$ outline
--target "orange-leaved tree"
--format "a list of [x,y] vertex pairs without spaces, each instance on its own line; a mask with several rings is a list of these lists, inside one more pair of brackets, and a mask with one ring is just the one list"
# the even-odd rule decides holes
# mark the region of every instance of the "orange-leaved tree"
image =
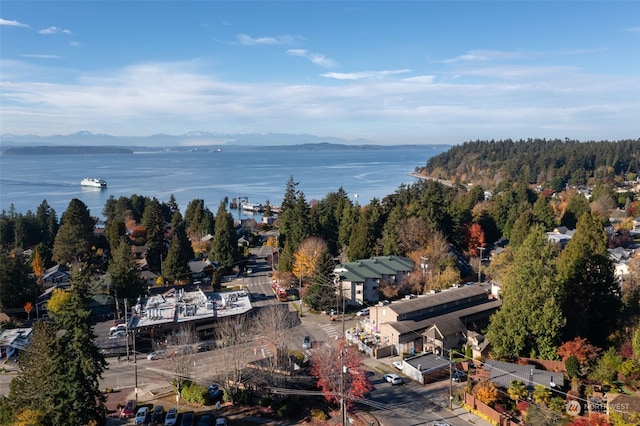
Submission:
[[469,253],[473,256],[478,256],[479,252],[478,248],[482,248],[486,247],[485,237],[484,232],[480,224],[474,223],[469,227],[468,234],[468,247]]
[[25,311],[28,315],[28,319],[30,319],[30,313],[32,312],[33,306],[32,302],[26,302],[23,307]]
[[587,366],[590,362],[598,357],[601,351],[601,349],[588,343],[586,338],[582,338],[578,336],[572,340],[566,342],[559,347],[556,353],[561,357],[562,361],[566,361],[570,356],[575,356],[580,364],[583,366]]
[[324,394],[328,402],[340,402],[341,390],[343,390],[346,406],[351,407],[356,399],[361,399],[371,390],[372,386],[363,367],[362,356],[355,347],[346,345],[343,339],[330,346],[325,345],[314,351],[311,363],[311,374],[318,379],[317,384]]
[[475,387],[474,390],[474,395],[482,402],[488,405],[491,405],[498,401],[499,395],[499,391],[496,385],[490,381],[487,380],[479,382]]
[[34,251],[34,254],[31,263],[32,269],[34,274],[39,281],[45,270],[45,265],[43,257],[40,251]]

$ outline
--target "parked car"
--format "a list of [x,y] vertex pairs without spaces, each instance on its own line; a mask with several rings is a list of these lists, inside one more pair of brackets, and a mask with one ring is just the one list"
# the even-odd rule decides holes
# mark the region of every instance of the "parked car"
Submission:
[[403,384],[403,380],[402,379],[399,375],[395,374],[386,374],[382,376],[385,380],[393,385],[398,385]]
[[109,338],[112,339],[118,338],[122,338],[126,336],[126,332],[121,330],[119,330],[109,335]]
[[136,412],[137,404],[135,400],[129,400],[125,406],[122,411],[122,417],[127,418],[133,418]]
[[194,426],[195,416],[193,411],[183,412],[181,422],[181,426]]
[[209,399],[210,403],[215,403],[220,402],[223,400],[224,394],[223,390],[218,388],[212,391],[209,391]]
[[165,350],[157,350],[153,352],[152,352],[147,355],[147,359],[150,360],[154,360],[166,358],[167,354],[167,351]]
[[151,423],[154,424],[160,424],[163,420],[165,416],[165,411],[163,406],[162,405],[158,405],[156,406],[155,406],[151,414]]
[[355,314],[358,316],[365,316],[369,315],[370,311],[370,309],[368,308],[364,308],[360,310]]
[[403,371],[403,362],[401,361],[393,361],[393,366],[399,370]]
[[462,382],[466,380],[466,375],[463,371],[459,370],[456,370],[453,374],[452,376],[452,380],[456,382]]
[[216,421],[215,425],[218,426],[226,426],[228,425],[227,421],[225,417],[219,417],[221,418],[217,418]]
[[135,416],[135,424],[138,425],[142,425],[147,424],[147,419],[149,415],[149,407],[145,406],[140,408],[139,408]]
[[198,352],[202,352],[209,351],[215,348],[215,343],[211,341],[205,341],[197,344],[196,343],[195,350]]
[[211,426],[213,421],[213,419],[212,415],[208,414],[205,414],[201,416],[198,422],[198,426]]
[[119,324],[110,328],[110,335],[112,335],[117,332],[119,332],[121,331],[126,333],[127,328],[126,324]]
[[176,408],[172,408],[167,411],[165,418],[164,425],[167,426],[173,426],[177,424],[178,414]]
[[311,340],[310,336],[305,336],[303,340],[303,349],[310,349],[311,347]]

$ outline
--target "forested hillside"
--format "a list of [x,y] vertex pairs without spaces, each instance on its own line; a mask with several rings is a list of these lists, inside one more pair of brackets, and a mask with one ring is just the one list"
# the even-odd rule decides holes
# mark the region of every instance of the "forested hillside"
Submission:
[[640,167],[640,139],[617,141],[597,141],[583,142],[572,140],[558,140],[533,139],[514,141],[509,139],[496,141],[479,141],[467,142],[429,159],[425,167],[419,171],[422,175],[449,180],[459,183],[477,183],[488,189],[498,187],[500,183],[518,181],[528,183],[535,183],[559,189],[567,184],[576,185],[586,185],[591,177],[603,180],[612,180],[616,177],[627,178],[627,174],[637,174]]

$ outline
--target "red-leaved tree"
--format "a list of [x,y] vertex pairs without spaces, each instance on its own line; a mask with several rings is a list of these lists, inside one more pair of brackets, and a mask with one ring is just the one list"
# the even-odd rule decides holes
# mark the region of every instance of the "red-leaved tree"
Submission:
[[566,342],[558,348],[557,353],[564,362],[571,356],[575,356],[581,365],[584,366],[588,365],[591,361],[598,357],[601,349],[588,343],[586,338],[576,337],[573,340]]
[[344,340],[340,340],[328,348],[326,344],[314,351],[311,362],[311,374],[318,379],[317,384],[324,394],[327,401],[336,403],[340,402],[341,386],[341,381],[344,380],[344,395],[347,408],[351,407],[355,399],[361,399],[371,390],[372,386],[363,367],[362,357],[355,347],[347,346]]

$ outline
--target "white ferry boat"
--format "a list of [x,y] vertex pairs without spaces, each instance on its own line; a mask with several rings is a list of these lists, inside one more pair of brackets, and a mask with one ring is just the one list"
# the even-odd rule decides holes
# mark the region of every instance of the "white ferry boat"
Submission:
[[81,181],[81,185],[85,187],[104,188],[108,187],[106,181],[100,178],[91,178],[87,177]]

